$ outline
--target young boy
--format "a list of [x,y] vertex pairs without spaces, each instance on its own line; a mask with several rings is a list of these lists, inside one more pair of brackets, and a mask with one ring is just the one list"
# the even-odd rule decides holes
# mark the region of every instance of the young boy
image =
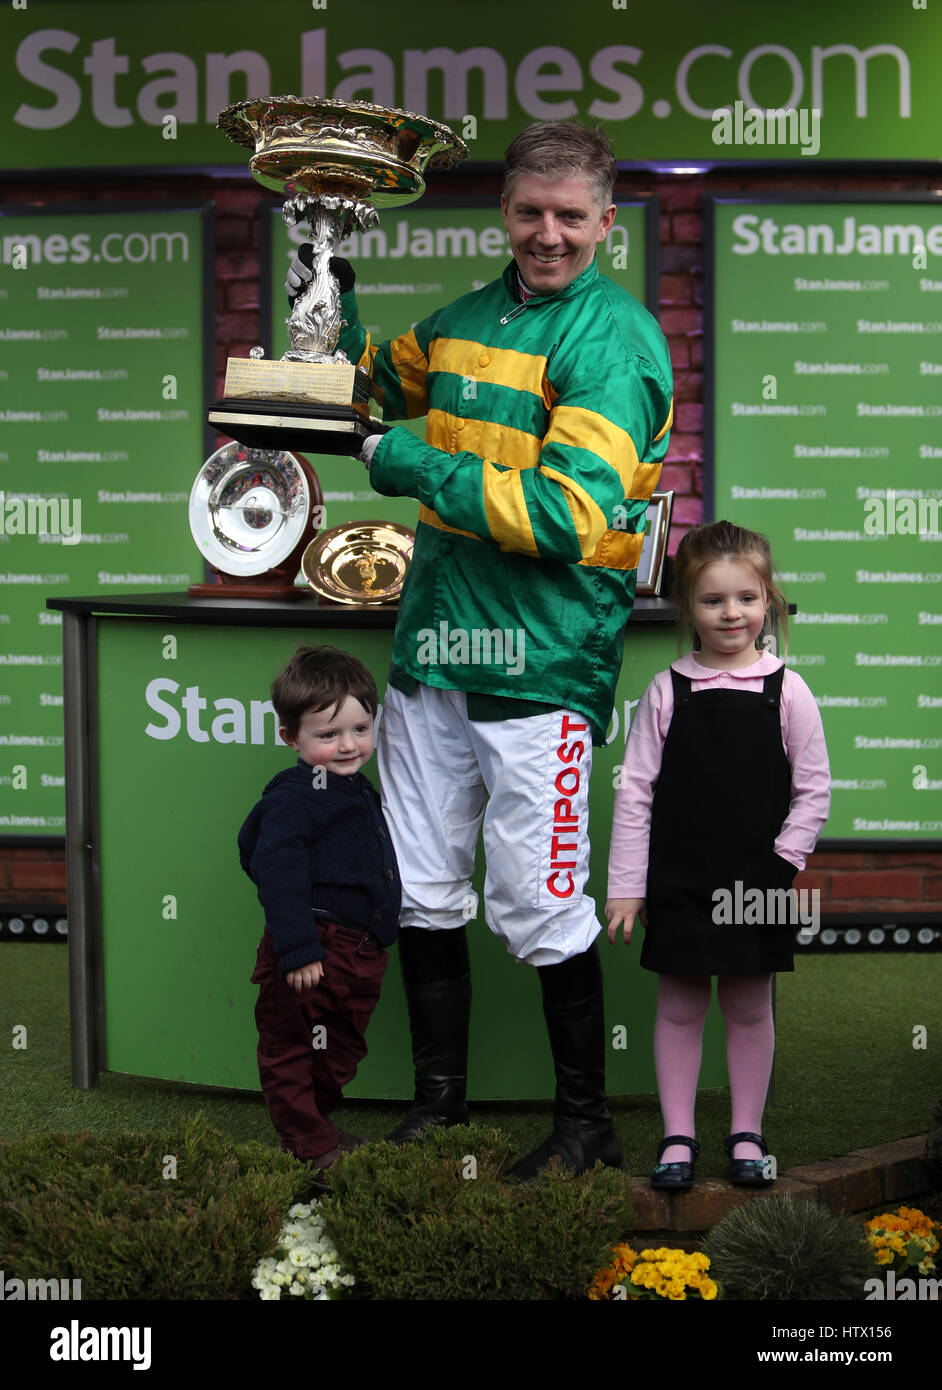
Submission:
[[401,887],[396,859],[376,790],[360,770],[373,751],[377,693],[371,674],[359,660],[333,647],[299,648],[273,684],[271,698],[279,720],[281,739],[299,754],[296,766],[276,775],[238,833],[240,862],[255,884],[267,919],[252,980],[260,986],[255,1015],[259,1033],[258,1060],[262,1092],[283,1149],[323,1171],[344,1151],[366,1142],[334,1126],[329,1118],[367,1050],[364,1034],[379,995],[388,956],[385,948],[397,940]]

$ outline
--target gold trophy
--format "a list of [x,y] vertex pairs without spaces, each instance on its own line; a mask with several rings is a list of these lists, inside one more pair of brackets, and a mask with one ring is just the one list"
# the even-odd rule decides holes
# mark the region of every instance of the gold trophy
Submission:
[[408,112],[365,103],[283,96],[243,100],[221,111],[216,126],[235,142],[253,149],[249,167],[257,182],[285,196],[283,215],[288,226],[307,222],[314,249],[313,278],[296,300],[287,323],[291,347],[280,361],[264,361],[262,348],[253,348],[249,359],[229,358],[223,399],[211,406],[208,422],[244,444],[269,449],[356,455],[368,434],[381,432],[382,394],[366,372],[352,364],[337,347],[341,325],[339,287],[328,263],[355,228],[364,231],[378,223],[377,207],[400,207],[422,196],[426,167],[451,167],[469,154],[466,146],[447,126]]

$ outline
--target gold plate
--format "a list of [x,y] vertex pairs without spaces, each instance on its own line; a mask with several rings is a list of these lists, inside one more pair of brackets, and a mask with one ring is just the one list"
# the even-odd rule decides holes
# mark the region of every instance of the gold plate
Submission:
[[331,528],[309,544],[302,557],[301,570],[310,587],[322,598],[331,602],[359,606],[394,603],[398,600],[413,552],[415,533],[408,528],[387,521],[366,520]]

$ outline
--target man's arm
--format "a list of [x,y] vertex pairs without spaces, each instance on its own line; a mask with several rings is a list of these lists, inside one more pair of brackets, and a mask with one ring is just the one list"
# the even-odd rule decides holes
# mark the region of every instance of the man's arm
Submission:
[[415,497],[447,524],[496,543],[501,549],[573,564],[592,555],[621,505],[635,501],[633,523],[641,519],[660,472],[672,417],[671,384],[647,358],[637,356],[593,363],[591,370],[569,382],[550,410],[547,433],[541,442],[532,438],[536,466],[513,469],[469,452],[452,453],[431,447],[403,430],[392,430],[374,449],[370,471],[371,484],[380,494]]
[[383,420],[419,418],[427,414],[429,407],[425,389],[428,364],[426,349],[434,330],[434,316],[397,338],[376,344],[360,321],[355,291],[352,287],[340,297],[341,312],[345,325],[341,331],[339,345],[353,363],[368,371],[374,381],[385,393]]

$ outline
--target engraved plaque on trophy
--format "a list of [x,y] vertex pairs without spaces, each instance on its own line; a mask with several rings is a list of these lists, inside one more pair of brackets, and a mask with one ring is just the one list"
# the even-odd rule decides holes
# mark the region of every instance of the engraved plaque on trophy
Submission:
[[382,394],[366,372],[351,363],[337,346],[341,325],[339,285],[328,264],[354,229],[366,231],[378,221],[377,207],[399,207],[418,199],[424,191],[426,167],[449,167],[468,155],[467,146],[447,127],[420,115],[362,102],[280,96],[240,101],[221,112],[216,126],[233,140],[254,150],[249,166],[257,182],[284,195],[283,215],[289,226],[307,222],[314,251],[311,282],[297,297],[287,324],[291,347],[280,361],[263,361],[261,348],[253,349],[249,359],[229,359],[223,398],[209,409],[209,423],[243,443],[269,449],[299,449],[332,454],[358,454],[365,436],[381,432]]

